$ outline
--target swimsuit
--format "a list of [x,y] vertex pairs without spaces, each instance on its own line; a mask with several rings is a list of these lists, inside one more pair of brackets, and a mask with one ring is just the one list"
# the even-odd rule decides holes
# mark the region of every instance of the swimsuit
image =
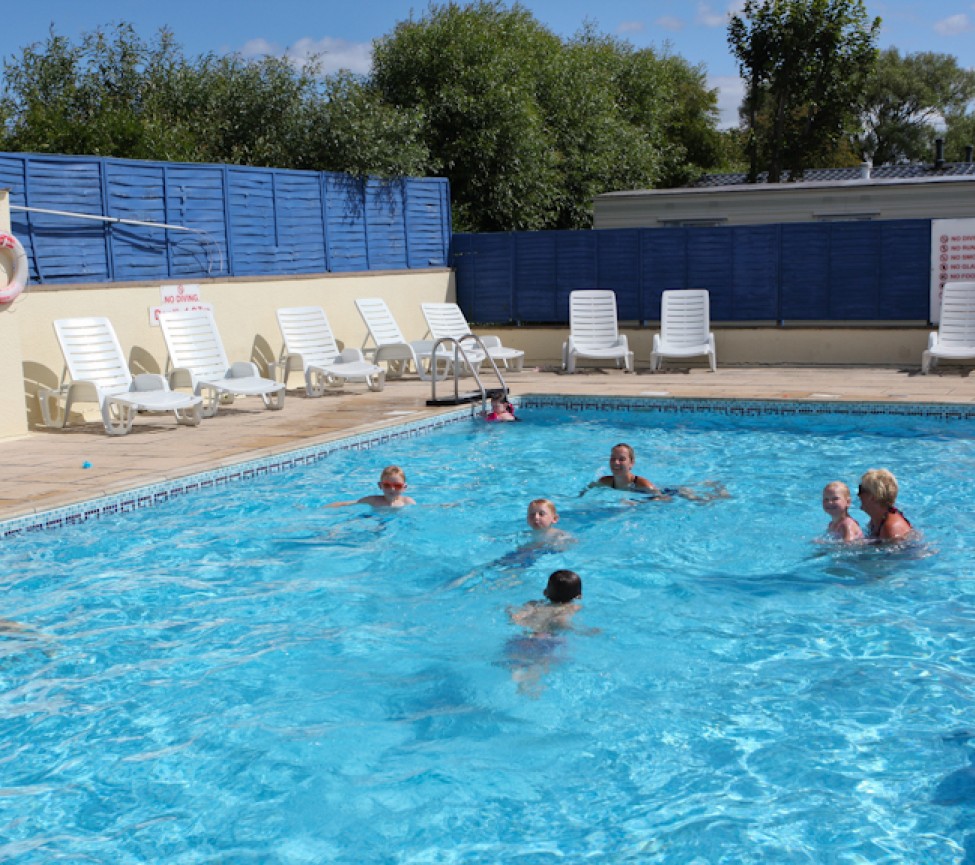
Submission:
[[910,528],[912,527],[909,521],[900,510],[890,505],[887,512],[875,530],[870,531],[869,537],[874,538],[879,538],[881,531],[888,517],[893,514],[901,516]]

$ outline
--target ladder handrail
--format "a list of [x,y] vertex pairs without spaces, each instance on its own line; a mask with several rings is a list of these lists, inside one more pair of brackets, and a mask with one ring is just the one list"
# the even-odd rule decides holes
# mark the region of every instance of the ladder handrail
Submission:
[[431,401],[437,402],[436,389],[438,378],[436,367],[438,352],[441,346],[453,344],[454,348],[453,367],[454,389],[454,399],[459,405],[460,399],[459,385],[460,373],[460,365],[458,361],[458,353],[472,374],[481,396],[482,411],[487,412],[487,393],[477,369],[471,363],[462,344],[464,340],[472,340],[490,363],[499,382],[504,396],[508,395],[507,386],[495,361],[479,337],[471,332],[459,338],[450,336],[442,337],[436,340],[431,351]]

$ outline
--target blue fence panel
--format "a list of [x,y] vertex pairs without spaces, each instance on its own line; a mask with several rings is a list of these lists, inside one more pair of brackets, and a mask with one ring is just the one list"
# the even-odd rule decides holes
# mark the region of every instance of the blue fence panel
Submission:
[[[165,202],[163,168],[152,164],[129,166],[106,160],[104,164],[107,196],[106,215],[122,219],[159,223],[167,222]],[[162,280],[169,277],[167,250],[167,235],[166,230],[144,226],[111,225],[113,261],[113,278],[120,280]]]
[[[730,320],[751,321],[779,320],[779,305],[780,226],[751,225],[733,227],[732,232],[732,271]],[[718,317],[712,307],[712,319]]]
[[371,177],[366,183],[365,194],[366,227],[367,233],[369,269],[401,269],[407,267],[407,242],[404,215],[404,191],[402,183],[397,180],[379,180]]
[[888,310],[899,319],[911,319],[927,321],[929,316],[929,290],[919,291],[920,286],[929,286],[931,262],[931,236],[930,223],[923,222],[919,231],[918,220],[893,220],[880,223],[882,233],[880,267],[881,307],[878,311],[878,319],[889,318]]
[[521,322],[541,323],[558,321],[561,317],[558,308],[558,254],[559,232],[542,231],[533,233],[521,232],[512,236],[514,251],[514,293],[513,300],[514,320]]
[[640,229],[620,229],[618,230],[597,232],[597,284],[589,287],[615,290],[616,295],[618,315],[621,320],[631,321],[643,319],[639,285],[640,265]]
[[825,320],[829,318],[830,240],[829,232],[823,230],[826,226],[815,224],[796,223],[781,225],[780,307],[782,320]]
[[279,171],[274,172],[275,209],[277,226],[276,246],[277,250],[276,259],[279,273],[320,273],[326,271],[325,238],[320,179],[317,172]]
[[597,232],[565,231],[556,232],[558,257],[557,266],[557,295],[555,308],[558,315],[553,319],[544,319],[550,323],[562,323],[569,321],[569,294],[574,290],[598,287],[597,242]]
[[[0,153],[0,184],[10,189],[12,228],[27,250],[34,282],[188,279],[226,275],[267,275],[445,266],[450,242],[449,186],[443,178],[416,178],[381,181],[328,173],[186,163],[170,163],[103,158]],[[18,207],[35,207],[108,218],[104,220],[82,220],[75,216],[20,211]],[[169,229],[143,225],[125,225],[112,219],[179,226]]]
[[684,229],[687,233],[687,283],[685,287],[691,289],[707,289],[710,294],[710,316],[716,320],[732,319],[734,307],[731,276],[734,257],[734,229],[726,227],[714,228]]
[[360,179],[335,173],[326,173],[324,182],[326,206],[326,234],[328,246],[328,258],[330,270],[334,272],[346,272],[368,270],[368,254],[364,202],[364,182]]
[[514,243],[512,234],[488,234],[476,236],[476,253],[470,256],[471,270],[475,276],[476,291],[463,297],[462,308],[477,321],[483,323],[499,323],[513,320],[514,308],[514,280],[513,275]]
[[688,233],[687,229],[673,227],[641,232],[641,244],[642,256],[641,267],[642,305],[645,315],[645,320],[659,320],[662,291],[670,289],[683,289],[688,287],[687,243]]
[[192,231],[168,231],[171,278],[185,280],[203,276],[231,275],[231,246],[227,219],[227,191],[226,170],[219,166],[167,164],[164,169],[167,224],[190,227]]
[[880,311],[880,268],[881,252],[879,243],[881,235],[879,222],[853,222],[844,224],[830,223],[829,292],[829,320],[868,320],[882,318]]
[[[710,291],[712,321],[925,320],[927,313],[930,249],[930,220],[901,220],[863,223],[801,223],[705,228],[695,227],[469,235],[455,236],[454,253],[459,301],[472,322],[543,322],[568,323],[568,292],[576,288],[607,288],[616,291],[621,320],[658,321],[661,296],[665,289],[704,288]],[[481,318],[485,295],[490,297],[490,318]],[[514,285],[509,307],[502,308]],[[545,295],[554,291],[555,301]]]
[[431,178],[427,179],[405,178],[404,183],[406,236],[408,245],[406,266],[410,268],[444,267],[447,263],[447,252],[450,241],[450,219],[444,220],[444,214],[449,214],[448,191],[446,180]]

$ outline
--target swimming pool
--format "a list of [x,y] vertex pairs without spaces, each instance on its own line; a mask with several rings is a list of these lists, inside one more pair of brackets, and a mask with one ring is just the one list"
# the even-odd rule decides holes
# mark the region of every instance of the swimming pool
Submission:
[[[623,411],[631,402],[539,399],[521,409],[523,424],[453,423],[428,436],[394,437],[370,450],[341,451],[305,467],[174,499],[159,507],[10,539],[1,548],[7,616],[37,632],[1,640],[3,765],[0,860],[23,862],[380,862],[903,863],[975,862],[971,827],[975,602],[968,524],[975,453],[973,420],[850,409],[663,403],[660,410]],[[814,542],[827,522],[819,504],[822,485],[878,465],[891,467],[902,484],[899,504],[924,533],[924,543],[904,551],[846,550]],[[584,577],[584,606],[565,642],[536,657],[524,654],[506,610],[539,596],[550,570],[572,567]],[[606,489],[578,493],[604,470],[610,447],[620,440],[637,448],[637,471],[666,486],[722,480],[733,497],[708,504],[641,502]],[[576,545],[515,563],[505,557],[526,540],[525,509],[538,495],[553,498]],[[329,502],[369,493],[385,463],[403,464],[417,506],[394,514],[322,507]]]

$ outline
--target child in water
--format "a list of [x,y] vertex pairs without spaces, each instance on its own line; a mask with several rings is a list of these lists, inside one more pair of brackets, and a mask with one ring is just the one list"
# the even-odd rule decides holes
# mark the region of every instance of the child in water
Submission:
[[565,641],[562,633],[571,629],[571,620],[580,607],[577,601],[583,595],[580,576],[571,570],[558,570],[550,575],[544,593],[546,601],[531,601],[518,608],[508,610],[511,622],[527,630],[521,636],[508,640],[505,649],[505,665],[511,668],[513,680],[517,683],[519,692],[537,697],[541,690],[540,679],[557,660],[556,651]]
[[559,520],[559,516],[555,504],[550,500],[543,498],[538,498],[529,503],[527,514],[527,522],[533,533],[533,541],[526,547],[532,549],[543,548],[562,548],[573,539],[568,533],[555,527]]
[[384,467],[378,485],[382,491],[382,495],[369,495],[356,500],[345,501],[333,503],[328,507],[336,507],[354,504],[367,504],[375,508],[396,508],[416,504],[415,500],[403,493],[407,486],[405,474],[401,468],[394,465]]
[[848,486],[839,480],[827,484],[823,490],[822,497],[822,505],[825,512],[830,516],[831,520],[827,528],[827,532],[830,536],[842,541],[847,542],[858,540],[864,536],[859,524],[849,515],[848,511],[851,505],[851,495]]
[[492,422],[508,422],[517,420],[514,414],[514,407],[504,394],[496,394],[491,396],[491,411],[485,415],[485,420]]

